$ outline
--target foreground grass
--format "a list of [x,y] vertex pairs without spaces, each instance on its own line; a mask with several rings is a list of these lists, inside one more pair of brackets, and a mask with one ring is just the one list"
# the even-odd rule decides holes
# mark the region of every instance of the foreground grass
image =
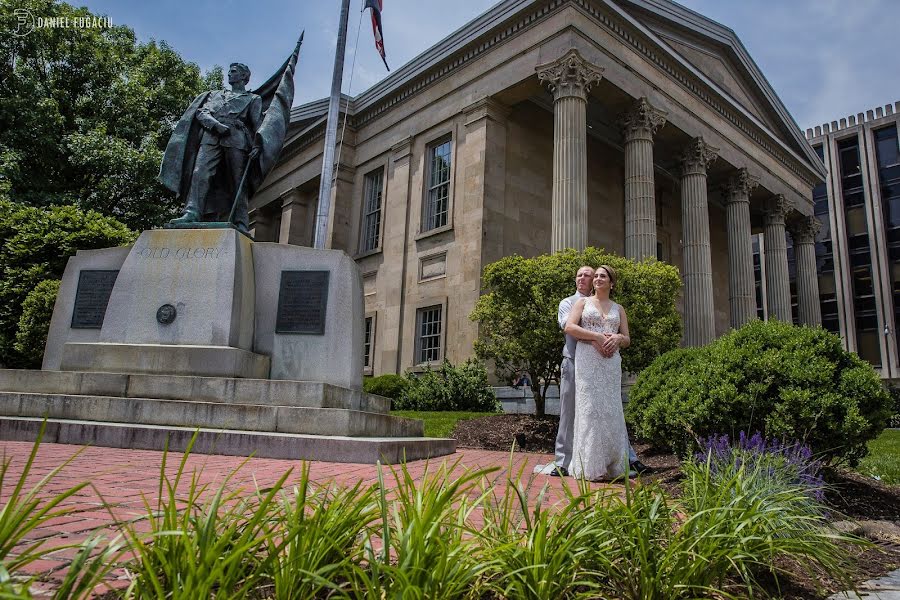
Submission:
[[395,416],[416,419],[420,419],[424,421],[424,433],[425,437],[430,437],[445,438],[449,436],[458,421],[477,418],[494,415],[495,413],[458,411],[392,411],[391,414]]
[[857,470],[862,474],[878,478],[884,483],[892,485],[900,485],[900,430],[886,430],[876,439],[869,443],[870,454],[861,461]]

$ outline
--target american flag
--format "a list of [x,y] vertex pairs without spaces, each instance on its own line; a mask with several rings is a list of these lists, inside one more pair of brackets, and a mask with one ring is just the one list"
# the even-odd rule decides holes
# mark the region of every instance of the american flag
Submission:
[[371,19],[376,49],[381,57],[388,71],[390,71],[386,61],[386,56],[383,38],[383,30],[382,26],[381,13],[383,6],[382,0],[366,0],[363,9],[371,8]]

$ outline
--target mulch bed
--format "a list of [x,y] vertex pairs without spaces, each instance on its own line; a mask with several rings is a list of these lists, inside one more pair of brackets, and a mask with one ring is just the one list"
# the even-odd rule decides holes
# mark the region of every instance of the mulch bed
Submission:
[[[451,436],[456,439],[459,447],[509,451],[515,441],[517,451],[553,454],[559,417],[551,415],[541,418],[532,415],[502,414],[458,422]],[[848,469],[830,469],[824,474],[829,486],[826,500],[835,521],[848,519],[861,522],[888,521],[900,526],[900,486],[886,485]],[[773,578],[765,581],[766,591],[777,597],[808,599],[820,599],[843,589],[842,584],[830,578],[827,573],[811,573],[787,560],[776,565],[789,573],[780,576],[777,584]],[[900,544],[876,540],[875,546],[864,549],[854,546],[849,549],[855,565],[854,579],[857,583],[882,576],[900,567]],[[678,457],[672,454],[656,452],[649,445],[636,442],[633,445],[642,462],[654,468],[654,473],[642,480],[657,481],[670,495],[679,496],[680,473]]]

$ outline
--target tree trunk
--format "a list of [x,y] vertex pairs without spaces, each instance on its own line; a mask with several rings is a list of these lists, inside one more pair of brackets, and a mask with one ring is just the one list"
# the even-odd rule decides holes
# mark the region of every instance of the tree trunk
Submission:
[[535,377],[531,387],[535,404],[535,416],[542,419],[545,415],[545,398],[546,384],[543,391],[540,384]]

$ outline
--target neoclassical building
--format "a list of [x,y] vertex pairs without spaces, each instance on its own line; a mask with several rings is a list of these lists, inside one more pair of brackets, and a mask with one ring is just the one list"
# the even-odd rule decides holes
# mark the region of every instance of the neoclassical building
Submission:
[[[808,129],[805,136],[827,168],[828,176],[813,188],[814,215],[818,218],[815,248],[823,326],[841,337],[846,349],[856,352],[874,366],[884,378],[900,379],[900,364],[898,360],[897,328],[900,323],[900,144],[897,139],[900,122],[900,101]],[[766,273],[768,248],[766,240],[758,237],[754,239],[758,298],[762,297],[768,280]],[[788,245],[788,259],[792,290],[796,290],[796,271],[793,249]],[[768,307],[761,302],[757,311],[761,319],[767,316]]]
[[[821,323],[815,248],[813,189],[826,178],[825,167],[732,30],[668,0],[504,0],[361,94],[342,103],[347,125],[338,159],[326,245],[353,255],[363,274],[366,308],[366,370],[374,374],[401,372],[445,357],[456,363],[470,356],[479,330],[468,318],[481,292],[480,277],[484,265],[511,254],[530,256],[569,247],[597,246],[635,258],[654,256],[678,266],[684,278],[682,303],[686,345],[700,345],[757,316],[752,235],[762,232],[765,242],[765,314],[790,320],[792,303],[786,235],[792,235],[798,316],[802,323]],[[258,240],[311,245],[318,191],[328,99],[293,108],[291,127],[280,162],[251,202],[251,225]]]

